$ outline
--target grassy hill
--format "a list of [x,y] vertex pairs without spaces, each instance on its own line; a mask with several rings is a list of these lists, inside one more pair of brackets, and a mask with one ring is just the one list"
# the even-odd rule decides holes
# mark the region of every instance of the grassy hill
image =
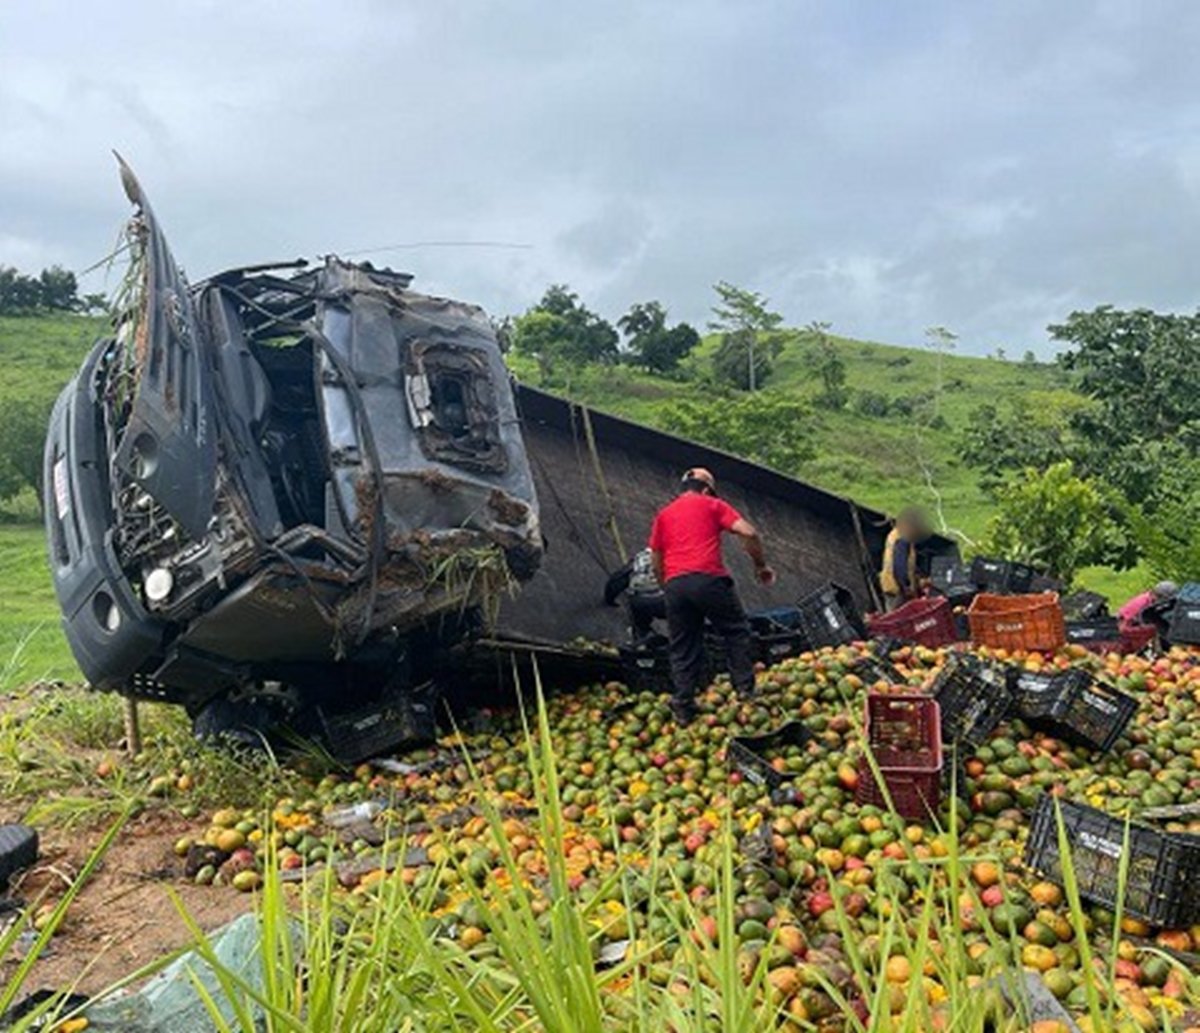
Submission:
[[[919,432],[911,418],[863,416],[853,403],[840,412],[818,411],[815,433],[816,458],[791,473],[890,513],[915,502],[934,508],[939,496],[947,525],[976,540],[985,528],[990,509],[974,475],[958,458],[958,441],[978,405],[1022,395],[1036,412],[1080,404],[1058,367],[945,355],[941,361],[940,413],[945,426]],[[71,677],[76,673],[60,633],[35,500],[26,495],[0,513],[0,688],[36,678]],[[52,399],[74,372],[87,349],[104,327],[101,319],[62,315],[33,318],[0,318],[0,407],[10,398]],[[837,338],[837,347],[846,365],[848,386],[856,393],[870,392],[890,400],[908,398],[934,389],[939,377],[939,356],[929,351]],[[573,375],[565,391],[583,403],[654,425],[660,423],[663,403],[695,395],[698,384],[651,376],[626,367],[585,369]],[[817,388],[801,342],[793,339],[779,356],[769,388],[813,396]],[[1084,584],[1117,598],[1139,589],[1145,575],[1138,570],[1120,576],[1106,570],[1088,570],[1080,577]],[[715,343],[710,338],[690,361],[693,377],[703,372]],[[513,367],[524,380],[538,382],[533,366],[514,358]]]
[[88,348],[104,330],[105,321],[101,318],[64,314],[23,318],[0,316],[0,357],[2,364],[0,375],[0,400],[15,397],[53,398],[75,371]]
[[[942,500],[947,522],[974,540],[983,533],[990,510],[977,485],[977,475],[959,460],[959,442],[974,410],[982,404],[1022,395],[1036,408],[1062,408],[1079,404],[1062,371],[1055,366],[946,355],[942,359],[939,411],[946,426],[922,431],[915,420],[901,416],[873,417],[859,413],[853,397],[864,391],[891,401],[909,399],[934,390],[939,378],[938,356],[930,351],[838,338],[835,343],[845,365],[852,402],[842,411],[817,410],[816,459],[787,472],[890,513],[915,502],[933,507],[937,500],[929,488],[926,470]],[[572,396],[595,407],[653,424],[659,421],[663,403],[695,394],[696,384],[655,377],[624,367],[616,369],[588,369],[575,376],[566,389]],[[819,386],[799,340],[786,344],[766,388],[814,398]],[[689,372],[700,373],[714,344],[711,339],[701,346]],[[536,383],[536,372],[519,359],[514,362],[523,377]]]

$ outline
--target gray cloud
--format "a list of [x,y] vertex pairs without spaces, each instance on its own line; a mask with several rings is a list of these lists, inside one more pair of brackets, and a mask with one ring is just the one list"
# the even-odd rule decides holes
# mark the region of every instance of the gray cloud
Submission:
[[0,262],[87,266],[110,248],[126,211],[109,151],[117,147],[140,173],[181,259],[196,276],[239,262],[418,241],[495,240],[529,243],[529,250],[427,248],[378,255],[415,271],[422,287],[478,301],[497,313],[523,310],[549,282],[566,282],[611,318],[634,301],[659,297],[677,317],[705,323],[712,282],[723,278],[765,291],[792,322],[826,319],[844,333],[901,343],[921,341],[925,326],[944,323],[962,334],[962,351],[1048,349],[1044,326],[1074,308],[1109,302],[1191,310],[1197,302],[1191,271],[1200,255],[1200,9],[1188,3],[1018,0],[1003,4],[912,3],[628,2],[607,5],[461,2],[427,5],[384,2],[225,4],[14,2],[0,6]]

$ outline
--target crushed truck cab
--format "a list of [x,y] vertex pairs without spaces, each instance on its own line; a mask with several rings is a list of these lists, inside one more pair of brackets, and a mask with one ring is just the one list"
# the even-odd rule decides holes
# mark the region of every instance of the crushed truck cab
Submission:
[[99,340],[53,409],[46,447],[46,516],[51,567],[67,639],[88,682],[129,696],[180,703],[195,715],[215,703],[268,704],[276,717],[297,717],[313,704],[329,711],[361,704],[363,695],[421,682],[440,646],[460,636],[512,586],[533,576],[543,556],[537,499],[510,385],[493,327],[479,308],[414,292],[407,275],[330,258],[314,269],[302,264],[232,270],[190,286],[178,268],[140,185],[123,164],[122,179],[135,210],[128,232],[131,265],[116,301],[112,336]]

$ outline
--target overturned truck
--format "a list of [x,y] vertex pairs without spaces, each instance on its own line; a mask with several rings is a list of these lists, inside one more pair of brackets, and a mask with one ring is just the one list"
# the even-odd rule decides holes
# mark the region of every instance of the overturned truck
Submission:
[[406,276],[330,259],[317,268],[238,268],[189,287],[174,262],[158,222],[132,172],[121,171],[135,213],[128,230],[132,261],[116,306],[113,334],[97,343],[53,409],[46,447],[46,516],[51,567],[68,640],[85,677],[96,687],[184,705],[203,728],[239,723],[264,728],[285,722],[306,728],[390,692],[403,704],[436,672],[438,646],[466,634],[509,585],[532,577],[543,554],[537,503],[511,389],[494,330],[478,308],[414,293]]
[[337,260],[239,268],[189,286],[176,265],[150,205],[129,168],[121,176],[135,213],[128,226],[129,268],[114,306],[113,334],[98,341],[54,407],[46,445],[46,517],[51,568],[68,640],[84,676],[97,688],[186,706],[199,731],[291,729],[352,757],[428,733],[438,682],[461,686],[484,658],[509,670],[516,654],[596,664],[596,653],[572,648],[575,637],[616,640],[624,621],[600,604],[605,575],[641,544],[650,516],[672,489],[675,471],[695,461],[715,466],[737,503],[771,535],[783,575],[779,598],[824,580],[840,580],[869,604],[882,536],[880,515],[774,472],[511,383],[493,326],[478,308],[414,292],[407,275]]

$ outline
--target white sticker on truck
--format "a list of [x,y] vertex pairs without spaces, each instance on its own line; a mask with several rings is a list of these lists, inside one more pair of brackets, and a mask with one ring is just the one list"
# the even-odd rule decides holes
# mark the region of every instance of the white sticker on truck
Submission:
[[59,458],[54,462],[52,475],[57,515],[60,521],[65,519],[70,510],[70,499],[65,457],[65,456]]

